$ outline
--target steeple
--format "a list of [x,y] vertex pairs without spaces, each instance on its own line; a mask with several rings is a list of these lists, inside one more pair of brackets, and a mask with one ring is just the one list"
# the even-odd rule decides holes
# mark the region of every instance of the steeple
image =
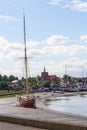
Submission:
[[41,72],[41,77],[42,81],[45,80],[47,80],[48,76],[48,71],[47,73],[44,65],[44,69],[42,73]]
[[45,65],[44,67],[44,72],[46,72]]

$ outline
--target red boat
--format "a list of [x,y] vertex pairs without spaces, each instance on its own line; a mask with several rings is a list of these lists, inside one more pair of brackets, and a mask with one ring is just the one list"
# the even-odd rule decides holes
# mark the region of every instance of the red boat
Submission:
[[18,97],[17,100],[17,106],[21,107],[34,108],[35,108],[35,99],[33,98],[31,99],[27,97],[27,98]]
[[33,95],[31,99],[31,97],[29,97],[28,90],[29,92],[28,87],[29,86],[28,79],[28,73],[27,69],[28,71],[27,63],[28,65],[27,60],[27,56],[26,43],[26,37],[25,24],[25,15],[23,15],[23,21],[24,25],[23,23],[24,27],[24,46],[25,44],[24,53],[24,58],[25,66],[26,80],[26,87],[25,85],[26,89],[26,98],[24,98],[20,96],[17,97],[17,106],[22,107],[35,108],[35,98]]

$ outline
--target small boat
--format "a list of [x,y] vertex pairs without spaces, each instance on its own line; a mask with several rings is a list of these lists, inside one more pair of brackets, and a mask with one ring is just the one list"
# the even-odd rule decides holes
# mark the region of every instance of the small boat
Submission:
[[33,96],[34,97],[29,97],[29,95],[28,90],[29,92],[28,87],[28,83],[29,85],[28,80],[28,69],[27,65],[28,67],[27,59],[27,55],[26,42],[26,36],[25,23],[25,16],[23,13],[23,18],[24,32],[24,46],[25,44],[24,53],[24,58],[25,66],[26,80],[26,97],[24,97],[18,96],[17,99],[17,104],[16,105],[20,107],[25,107],[32,108],[36,108],[35,103],[35,97]]

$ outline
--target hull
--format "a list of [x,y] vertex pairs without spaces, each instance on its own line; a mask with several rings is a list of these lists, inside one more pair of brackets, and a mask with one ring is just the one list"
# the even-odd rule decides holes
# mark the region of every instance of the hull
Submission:
[[34,108],[35,108],[35,99],[34,98],[32,99],[26,98],[28,99],[22,99],[20,96],[18,100],[17,98],[17,106],[21,107]]

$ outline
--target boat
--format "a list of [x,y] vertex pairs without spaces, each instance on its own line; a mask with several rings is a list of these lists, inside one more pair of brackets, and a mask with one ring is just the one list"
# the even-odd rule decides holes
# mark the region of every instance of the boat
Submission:
[[25,22],[25,15],[23,12],[23,20],[24,34],[24,59],[25,67],[26,81],[26,86],[25,84],[26,92],[26,97],[24,97],[18,96],[17,98],[17,102],[16,106],[23,107],[32,108],[36,108],[35,103],[35,99],[34,94],[31,98],[29,95],[29,94],[28,90],[29,92],[28,87],[29,89],[28,85],[29,87],[28,83],[29,85],[28,80],[28,67],[27,54],[26,41],[26,35]]

